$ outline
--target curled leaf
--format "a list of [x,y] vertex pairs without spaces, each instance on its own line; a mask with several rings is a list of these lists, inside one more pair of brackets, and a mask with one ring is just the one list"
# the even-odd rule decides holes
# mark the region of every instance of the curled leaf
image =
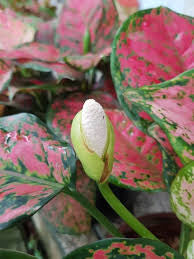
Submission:
[[127,115],[131,118],[138,128],[145,132],[152,121],[149,115],[143,111],[141,107],[136,103],[126,102],[122,95],[128,86],[129,87],[136,89],[146,85],[151,85],[160,83],[173,78],[188,69],[193,68],[193,46],[192,42],[193,38],[193,21],[192,17],[183,16],[174,12],[167,8],[159,7],[154,9],[142,10],[137,12],[129,17],[122,25],[116,35],[113,45],[113,50],[111,56],[111,67],[112,75],[119,100]]
[[193,196],[194,190],[194,161],[193,161],[181,169],[178,173],[172,184],[171,189],[171,204],[174,211],[179,219],[186,224],[187,224],[192,228],[194,228],[194,194]]

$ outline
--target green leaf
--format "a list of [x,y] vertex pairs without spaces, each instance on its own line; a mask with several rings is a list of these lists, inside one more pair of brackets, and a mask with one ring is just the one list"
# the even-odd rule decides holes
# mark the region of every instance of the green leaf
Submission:
[[68,255],[63,258],[64,259],[95,259],[99,258],[100,259],[104,258],[109,259],[116,259],[114,258],[121,259],[149,259],[153,258],[162,259],[183,259],[184,257],[180,255],[174,250],[162,242],[148,239],[139,238],[135,239],[119,238],[113,238],[111,239],[107,239],[99,241],[89,245],[87,245],[77,249]]
[[194,257],[194,240],[191,240],[188,245],[187,250],[187,259],[193,259]]
[[180,170],[177,175],[172,184],[171,189],[171,204],[174,211],[179,219],[186,224],[187,224],[192,228],[194,228],[194,176],[194,161],[193,161]]
[[38,258],[25,253],[11,250],[1,249],[0,250],[0,259],[36,259]]

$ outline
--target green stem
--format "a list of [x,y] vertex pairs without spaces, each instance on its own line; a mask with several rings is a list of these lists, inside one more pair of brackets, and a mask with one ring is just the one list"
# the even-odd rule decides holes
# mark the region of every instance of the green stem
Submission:
[[90,33],[88,28],[86,28],[83,38],[83,54],[88,54],[86,53],[90,52],[91,48],[91,42]]
[[179,246],[179,253],[183,255],[184,255],[185,252],[187,248],[188,244],[190,240],[190,234],[191,230],[189,226],[183,223],[181,225],[180,243]]
[[153,235],[147,228],[132,215],[120,201],[113,193],[108,184],[106,183],[102,184],[100,184],[98,185],[99,189],[103,196],[109,204],[122,219],[138,234],[142,237],[151,239],[156,240],[158,240],[158,238]]
[[87,198],[86,198],[80,193],[79,192],[70,190],[64,187],[63,192],[69,195],[75,199],[77,201],[87,210],[89,214],[93,217],[109,231],[113,236],[118,237],[123,237],[123,236],[111,222],[94,206],[89,202]]

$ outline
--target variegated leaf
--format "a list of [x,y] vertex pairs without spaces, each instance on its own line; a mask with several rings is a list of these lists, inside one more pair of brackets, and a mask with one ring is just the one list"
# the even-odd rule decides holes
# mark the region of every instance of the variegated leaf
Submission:
[[69,141],[70,130],[71,128],[71,123],[76,113],[81,110],[86,99],[92,98],[101,103],[113,125],[116,137],[115,144],[114,163],[112,173],[109,179],[111,183],[124,187],[132,188],[136,190],[157,190],[165,189],[165,187],[162,176],[162,155],[156,141],[152,138],[146,135],[135,127],[132,123],[126,116],[123,111],[119,110],[119,106],[110,95],[99,92],[94,92],[90,95],[76,94],[70,96],[65,100],[56,100],[52,105],[48,115],[48,125],[61,139]]
[[[91,218],[87,211],[74,199],[70,196],[63,193],[60,193],[45,206],[40,212],[43,218],[57,230],[57,232],[63,233],[73,234],[77,234],[89,232],[91,228]],[[96,189],[94,181],[93,181],[88,177],[86,175],[83,171],[81,164],[78,161],[77,165],[76,182],[76,190],[86,197],[94,205]]]
[[192,107],[193,107],[194,94],[193,79],[194,69],[186,72],[180,75],[173,79],[157,85],[145,86],[139,89],[128,89],[124,94],[126,105],[129,100],[129,104],[134,103],[140,107],[148,113],[159,125],[163,129],[167,136],[173,148],[180,158],[183,164],[186,164],[194,159],[194,134],[193,111]]
[[71,147],[64,142],[64,143],[59,142],[48,130],[44,124],[36,117],[30,114],[19,114],[0,118],[0,184],[0,229],[3,229],[13,224],[17,221],[21,220],[34,213],[43,206],[66,186],[73,186],[73,175],[75,172],[75,155]]
[[42,1],[36,0],[17,0],[11,1],[13,0],[9,0],[3,1],[5,0],[0,0],[0,7],[3,8],[8,9],[8,8],[20,13],[21,15],[22,13],[23,17],[27,17],[27,14],[30,18],[34,15],[41,17],[45,19],[49,19],[53,18],[54,15],[55,17],[55,6],[53,1],[51,0]]
[[64,63],[60,62],[43,62],[35,60],[31,60],[25,61],[21,60],[23,61],[17,61],[17,65],[21,68],[25,68],[34,70],[35,71],[46,72],[51,72],[54,78],[55,78],[59,81],[60,81],[65,78],[67,79],[74,80],[83,80],[84,76],[85,75],[81,72],[75,69]]
[[179,219],[186,224],[187,224],[192,228],[194,228],[194,176],[194,161],[193,161],[181,169],[178,173],[172,184],[171,189],[171,204],[174,211]]
[[111,239],[106,239],[96,242],[92,244],[81,247],[75,250],[63,258],[64,259],[104,259],[112,259],[116,258],[127,259],[169,259],[169,258],[174,259],[181,259],[185,258],[176,252],[176,251],[165,244],[159,241],[152,240],[148,239],[139,239],[141,238],[133,239],[121,238],[123,239],[116,238]]
[[163,162],[163,175],[164,181],[169,191],[172,183],[172,182],[177,174],[179,170],[179,169],[183,167],[183,165],[180,160],[180,159],[175,152],[172,147],[166,135],[159,126],[155,123],[153,123],[148,129],[148,133],[157,141],[160,146],[161,152],[162,152]]
[[60,16],[58,25],[56,31],[56,44],[64,51],[63,55],[66,61],[73,66],[82,70],[86,70],[92,67],[96,66],[103,56],[109,55],[111,51],[111,44],[113,40],[114,35],[118,27],[118,23],[117,14],[113,4],[112,0],[96,0],[92,1],[86,0],[82,1],[82,5],[80,7],[80,2],[77,0],[66,0]]
[[35,29],[30,25],[26,23],[24,23],[14,12],[10,12],[7,8],[7,10],[0,10],[0,25],[1,23],[0,30],[0,49],[3,50],[9,50],[17,46],[18,45],[33,41],[35,33]]
[[34,42],[22,45],[21,45],[14,49],[10,50],[0,50],[0,57],[6,59],[16,60],[19,59],[34,60],[38,60],[50,62],[56,62],[59,58],[60,56],[59,49],[58,49],[53,45],[49,45],[37,42]]
[[163,7],[158,7],[158,8],[139,11],[132,15],[123,23],[116,36],[113,45],[113,49],[111,57],[111,69],[118,97],[121,104],[126,113],[141,130],[146,132],[147,128],[150,124],[152,120],[148,114],[143,111],[136,103],[130,103],[126,104],[122,94],[127,88],[139,88],[145,85],[157,84],[173,78],[184,71],[193,67],[194,58],[192,41],[194,28],[192,23],[193,21],[192,17],[183,16]]

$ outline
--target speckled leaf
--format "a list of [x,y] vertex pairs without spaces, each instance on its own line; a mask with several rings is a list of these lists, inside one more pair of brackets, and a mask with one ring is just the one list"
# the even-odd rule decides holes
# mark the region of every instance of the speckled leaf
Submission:
[[112,173],[109,179],[111,183],[124,187],[132,188],[136,190],[154,190],[165,189],[165,187],[162,176],[162,155],[156,142],[154,139],[146,135],[135,127],[132,123],[121,110],[117,109],[119,107],[111,95],[97,92],[90,95],[76,94],[70,96],[65,100],[56,100],[52,105],[48,115],[48,123],[50,128],[59,136],[64,140],[69,141],[70,130],[71,128],[71,123],[76,113],[82,109],[83,104],[86,99],[92,98],[99,102],[103,106],[113,125],[116,137],[115,142],[115,157]]
[[32,59],[45,61],[50,62],[56,62],[59,58],[60,56],[59,49],[58,49],[54,46],[36,42],[32,42],[32,43],[25,44],[17,47],[17,48],[10,50],[0,50],[0,56],[1,58],[14,60],[21,59],[28,59],[26,60]]
[[42,18],[47,19],[53,18],[53,17],[55,14],[55,1],[49,0],[25,0],[4,0],[0,0],[0,7],[3,8],[9,8],[23,15],[27,16],[32,17],[32,15],[35,15]]
[[75,250],[68,255],[62,259],[112,259],[116,258],[123,259],[130,259],[128,258],[135,259],[133,258],[140,259],[183,259],[185,258],[176,252],[176,251],[165,244],[159,241],[152,240],[148,239],[144,239],[136,238],[138,239],[116,238],[111,239],[106,239],[99,241],[89,245],[84,246]]
[[55,78],[59,81],[62,79],[66,78],[72,80],[80,80],[80,81],[84,78],[84,74],[81,72],[71,67],[67,64],[59,62],[43,62],[34,60],[24,61],[23,60],[19,62],[17,60],[17,65],[21,68],[26,68],[31,69],[36,71],[45,72],[50,72],[52,73],[54,78]]
[[107,47],[99,53],[95,54],[88,53],[88,54],[80,56],[70,56],[64,57],[65,62],[74,67],[82,71],[86,71],[92,67],[93,67],[97,66],[101,59],[104,57],[108,56],[111,52],[111,47]]
[[114,0],[115,5],[118,13],[120,22],[124,22],[124,20],[125,20],[132,14],[138,10],[139,5],[137,0]]
[[36,36],[35,37],[35,41],[42,43],[50,44],[54,44],[54,33],[55,21],[53,20],[49,21],[39,23],[37,30]]
[[[83,207],[75,200],[71,196],[60,193],[45,206],[40,212],[44,219],[53,227],[58,231],[56,232],[71,234],[85,233],[90,231],[91,225],[91,217]],[[90,202],[94,204],[96,190],[94,181],[93,181],[84,173],[80,163],[78,161],[77,165],[76,184],[76,190],[86,197]]]
[[144,133],[137,128],[128,118],[123,111],[117,110],[116,109],[112,110],[105,109],[106,113],[113,125],[115,134],[115,142],[114,163],[112,172],[109,181],[119,186],[132,188],[138,190],[150,190],[166,189],[163,181],[162,172],[164,168],[162,166],[162,155],[160,150],[155,140]]
[[175,152],[172,147],[166,135],[159,126],[155,123],[153,123],[148,129],[148,133],[157,141],[160,146],[161,152],[162,152],[163,162],[163,175],[164,181],[168,189],[169,190],[170,190],[171,184],[179,170],[179,169],[183,167],[183,165],[180,160],[180,159]]
[[35,29],[30,25],[26,23],[23,23],[13,12],[9,12],[9,10],[0,10],[0,25],[1,23],[0,30],[0,49],[6,50],[11,49],[17,45],[33,41],[35,33]]
[[186,164],[194,159],[194,134],[193,111],[193,98],[194,94],[193,79],[194,69],[186,72],[180,75],[173,79],[157,85],[145,86],[139,89],[128,89],[124,94],[126,102],[135,103],[148,113],[160,126],[166,134],[173,148],[180,158],[183,164]]
[[172,184],[171,189],[171,204],[174,211],[179,219],[186,224],[190,225],[191,228],[194,228],[194,176],[194,161],[193,161],[180,170],[177,175]]
[[[118,27],[118,23],[117,14],[113,4],[112,0],[92,0],[94,1],[86,0],[82,1],[82,6],[78,0],[66,0],[60,16],[58,25],[56,31],[56,44],[64,51],[63,55],[66,61],[72,65],[83,70],[85,70],[96,65],[100,60],[104,56],[110,54],[111,50],[111,44],[113,40],[115,32]],[[87,50],[84,50],[84,42],[87,42]],[[83,55],[87,53],[90,55]]]
[[191,17],[183,16],[163,7],[139,11],[131,16],[130,18],[123,23],[116,36],[113,45],[113,49],[111,59],[111,65],[112,75],[120,103],[127,114],[140,129],[145,131],[152,120],[148,114],[143,111],[137,104],[131,103],[127,105],[122,95],[127,87],[138,88],[147,85],[157,84],[173,78],[184,71],[193,67],[194,58],[193,49],[194,45],[192,44],[194,28],[192,24],[193,19]]
[[12,69],[10,63],[6,62],[2,60],[0,60],[0,92],[1,92],[7,88],[12,77]]
[[31,255],[21,252],[17,251],[4,249],[0,249],[0,259],[36,259],[38,258]]
[[61,191],[64,186],[74,186],[72,181],[75,168],[75,156],[73,150],[68,144],[59,142],[48,130],[44,124],[39,119],[32,114],[21,114],[0,118],[0,184],[0,229],[3,229],[28,216],[33,214],[44,205],[58,193]]

